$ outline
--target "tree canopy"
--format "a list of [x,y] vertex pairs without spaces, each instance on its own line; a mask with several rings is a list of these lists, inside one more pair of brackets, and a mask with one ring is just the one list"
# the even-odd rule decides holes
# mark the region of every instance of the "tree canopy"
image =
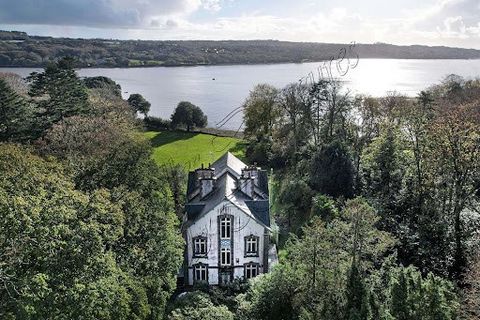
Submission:
[[90,107],[88,100],[88,96],[87,89],[83,81],[79,78],[74,69],[74,60],[70,58],[63,58],[57,62],[51,63],[45,68],[43,72],[33,72],[27,79],[30,84],[29,95],[35,99],[40,119],[39,126],[44,130],[50,128],[51,126],[64,118],[81,114],[88,114]]
[[[307,61],[328,61],[333,56],[338,56],[339,51],[350,44],[310,43],[270,40],[244,40],[240,41],[230,40],[217,41],[207,40],[175,40],[161,41],[59,38],[29,35],[23,32],[14,31],[10,32],[0,30],[0,58],[0,66],[7,67],[43,67],[50,61],[54,61],[68,54],[78,59],[79,67],[145,67],[197,65],[279,63],[299,63]],[[480,57],[479,50],[442,47],[418,46],[400,46],[382,43],[356,44],[355,48],[358,55],[363,58],[447,59],[476,59]],[[346,57],[355,58],[355,53],[348,52]]]
[[388,255],[395,241],[390,234],[377,229],[375,225],[379,218],[372,207],[363,198],[356,198],[348,201],[339,216],[326,223],[316,216],[302,231],[302,236],[293,238],[287,243],[285,260],[270,273],[254,280],[245,298],[243,313],[247,314],[246,319],[360,319],[365,320],[388,319],[457,319],[459,303],[452,283],[432,274],[424,276],[413,267],[405,268],[395,263],[396,255]]
[[[182,259],[183,241],[180,235],[170,183],[174,184],[167,172],[157,166],[151,158],[151,146],[138,131],[135,117],[126,101],[116,94],[111,79],[107,87],[97,86],[87,89],[67,60],[53,65],[43,72],[32,75],[30,85],[31,101],[27,102],[0,79],[0,110],[6,114],[0,121],[3,145],[0,140],[0,217],[0,250],[2,257],[0,264],[0,319],[163,319],[168,299],[175,288],[175,278]],[[39,132],[32,123],[38,114],[43,122]]]
[[187,101],[183,101],[178,104],[173,113],[171,117],[171,122],[174,127],[184,126],[188,132],[195,127],[201,128],[206,127],[207,123],[207,117],[199,107]]
[[[478,235],[479,215],[479,184],[480,80],[450,75],[437,85],[427,88],[416,97],[406,97],[394,92],[380,98],[353,95],[332,80],[294,83],[277,90],[255,90],[247,100],[245,117],[250,161],[257,161],[273,168],[272,186],[274,200],[272,206],[279,228],[280,246],[294,234],[305,246],[292,251],[290,259],[303,250],[310,252],[290,265],[294,276],[299,273],[295,266],[305,266],[304,278],[311,281],[295,292],[312,291],[312,265],[317,264],[321,273],[315,276],[315,281],[333,281],[321,283],[323,290],[328,284],[338,296],[326,297],[324,291],[308,295],[313,300],[295,306],[293,310],[301,310],[300,305],[306,309],[293,317],[299,318],[356,319],[457,319],[459,311],[457,292],[464,291],[466,314],[472,314],[476,281],[471,268],[479,254],[480,242]],[[356,200],[359,196],[375,213],[375,219],[364,217],[376,231],[386,233],[395,240],[376,260],[372,260],[372,253],[362,253],[363,258],[343,261],[342,251],[352,256],[353,249],[318,253],[311,250],[326,250],[337,244],[337,238],[325,239],[335,225],[335,237],[342,238],[340,242],[351,245],[353,241],[343,237],[348,233],[347,217],[358,210],[352,210],[352,197],[362,213],[370,211]],[[275,111],[266,113],[270,125],[264,126],[249,117],[260,107],[251,101],[264,102]],[[337,258],[324,267],[320,264],[324,255]],[[377,245],[360,242],[358,247],[373,249]],[[267,139],[259,139],[254,133],[265,130]],[[328,277],[330,270],[335,270],[335,276]],[[292,300],[300,301],[300,292]]]
[[0,78],[0,141],[8,141],[17,142],[26,141],[32,138],[32,134],[34,118],[34,110],[23,97],[19,96],[16,92],[11,89],[7,82]]
[[[244,105],[249,160],[274,169],[270,180],[272,227],[280,236],[270,239],[278,244],[280,261],[270,272],[249,280],[236,279],[229,286],[218,288],[194,287],[192,292],[172,297],[184,246],[178,223],[183,211],[186,173],[180,165],[156,166],[150,144],[139,131],[137,113],[149,111],[133,104],[146,102],[140,95],[124,101],[115,82],[106,78],[79,79],[69,58],[49,65],[43,72],[31,74],[28,85],[11,76],[0,75],[0,318],[11,319],[267,319],[390,320],[411,319],[430,320],[477,319],[478,309],[479,203],[480,189],[480,81],[452,76],[412,98],[393,93],[381,98],[354,96],[334,81],[324,80],[313,83],[298,82],[279,89],[264,85],[254,88]],[[172,126],[189,130],[207,125],[207,119],[198,106],[181,101],[172,115]],[[151,118],[150,125],[170,127],[169,123]]]
[[69,178],[63,174],[61,165],[54,162],[47,162],[18,147],[2,145],[0,155],[0,167],[3,173],[0,182],[1,234],[0,245],[3,256],[1,270],[3,286],[0,290],[1,318],[36,319],[41,318],[60,319],[67,318],[104,319],[125,318],[130,315],[144,318],[149,309],[146,294],[139,281],[126,270],[122,270],[115,260],[115,255],[111,248],[116,243],[120,241],[125,228],[126,218],[119,205],[114,203],[111,193],[106,190],[99,190],[89,193],[78,192]]
[[150,110],[151,104],[140,94],[136,93],[130,95],[127,101],[134,111],[142,114],[146,117],[148,113]]

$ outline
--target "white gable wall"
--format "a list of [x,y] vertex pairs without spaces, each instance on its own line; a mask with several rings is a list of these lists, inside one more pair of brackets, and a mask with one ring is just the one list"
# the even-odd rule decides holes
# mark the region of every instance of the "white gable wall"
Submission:
[[[218,215],[229,214],[233,216],[233,225],[232,223],[233,258],[234,278],[240,278],[244,276],[244,264],[252,262],[260,264],[259,273],[263,273],[264,235],[267,231],[264,225],[258,222],[252,217],[234,205],[229,200],[224,200],[212,210],[200,218],[188,228],[186,233],[188,262],[188,283],[193,286],[193,265],[199,263],[208,264],[209,268],[208,280],[211,285],[218,285],[219,246]],[[207,258],[193,258],[193,237],[202,236],[207,237]],[[256,235],[259,239],[259,253],[257,257],[245,257],[245,242],[244,238],[250,235]]]

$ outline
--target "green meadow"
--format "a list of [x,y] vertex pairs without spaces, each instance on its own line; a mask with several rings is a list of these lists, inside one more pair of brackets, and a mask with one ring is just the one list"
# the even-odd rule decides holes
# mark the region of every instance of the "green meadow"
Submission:
[[205,165],[212,163],[228,151],[232,152],[236,156],[243,160],[245,156],[245,143],[241,139],[229,137],[220,137],[208,134],[183,132],[177,131],[166,131],[158,132],[150,131],[145,133],[146,137],[150,140],[154,149],[153,157],[157,164],[161,165],[170,164],[180,164],[184,165],[186,169],[191,170],[200,167],[202,163]]

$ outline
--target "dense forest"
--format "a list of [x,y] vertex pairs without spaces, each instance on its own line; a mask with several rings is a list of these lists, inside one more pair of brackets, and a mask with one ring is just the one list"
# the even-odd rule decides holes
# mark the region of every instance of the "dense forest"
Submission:
[[195,319],[287,320],[294,319],[337,320],[417,320],[480,319],[479,243],[480,239],[480,80],[466,80],[451,74],[439,84],[420,92],[414,99],[394,93],[382,98],[352,95],[337,82],[325,79],[310,83],[295,83],[279,89],[264,83],[255,87],[243,105],[248,161],[272,168],[272,211],[276,228],[274,239],[280,249],[280,263],[269,273],[247,283],[240,280],[225,288],[210,288],[198,286],[191,292],[175,300],[169,318],[178,320]]
[[0,80],[0,319],[162,319],[166,305],[176,285],[175,277],[182,260],[183,243],[170,186],[170,169],[158,167],[151,157],[151,147],[140,132],[136,117],[129,104],[120,97],[118,87],[113,82],[103,78],[80,80],[69,59],[50,65],[41,73],[33,74],[26,82],[14,74],[2,74]]
[[151,147],[141,133],[145,124],[136,113],[148,114],[148,103],[136,95],[127,102],[121,98],[119,85],[106,77],[79,79],[71,59],[61,59],[25,80],[11,74],[0,74],[0,319],[62,319],[275,320],[307,319],[324,320],[422,320],[479,319],[480,311],[480,80],[466,80],[453,75],[411,99],[394,93],[384,97],[353,96],[336,82],[325,78],[312,83],[295,83],[279,89],[263,83],[252,89],[243,106],[245,125],[246,155],[249,161],[273,170],[270,178],[274,241],[279,246],[279,264],[269,273],[248,281],[238,279],[223,287],[208,287],[200,283],[185,293],[175,292],[175,277],[182,260],[183,242],[179,228],[185,190],[185,170],[177,164],[158,167],[151,158]]
[[253,319],[480,319],[480,280],[478,273],[480,231],[480,79],[467,80],[451,74],[439,84],[419,93],[416,98],[408,98],[394,93],[382,98],[352,95],[335,81],[323,80],[311,84],[295,83],[280,89],[265,85],[254,87],[244,105],[246,125],[245,136],[248,142],[247,156],[250,160],[273,168],[275,196],[272,207],[279,230],[279,246],[284,249],[282,266],[254,284],[245,298]]
[[0,31],[0,67],[44,67],[49,62],[65,56],[74,57],[77,61],[77,67],[124,67],[157,66],[202,65],[233,64],[295,63],[326,60],[346,54],[346,57],[377,58],[426,59],[480,59],[480,50],[443,47],[434,47],[414,45],[410,46],[399,46],[381,43],[371,44],[356,44],[355,49],[342,53],[342,48],[348,48],[350,44],[342,44],[294,42],[267,40],[233,41],[154,41],[129,40],[77,39],[30,36],[22,32],[14,32]]

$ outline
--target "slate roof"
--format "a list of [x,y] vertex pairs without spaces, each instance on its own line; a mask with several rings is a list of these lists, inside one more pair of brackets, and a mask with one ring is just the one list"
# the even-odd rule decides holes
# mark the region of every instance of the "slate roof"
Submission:
[[197,175],[195,171],[190,172],[188,176],[187,197],[188,201],[186,205],[186,214],[187,224],[191,224],[210,211],[220,203],[226,199],[259,222],[267,227],[270,227],[270,222],[268,192],[268,179],[267,172],[262,170],[258,170],[258,180],[256,183],[254,196],[251,197],[241,191],[237,187],[237,181],[240,177],[243,169],[247,167],[242,161],[229,152],[227,152],[209,167],[214,168],[216,180],[214,189],[202,199],[200,195],[197,184]]
[[225,171],[228,171],[236,177],[240,177],[242,169],[246,167],[246,164],[229,152],[227,152],[210,166],[215,169],[215,174],[218,176],[222,176]]
[[257,201],[250,200],[246,200],[245,203],[250,211],[261,221],[267,226],[270,226],[269,205],[269,201],[267,200],[255,200]]
[[187,192],[187,196],[188,195],[192,194],[196,187],[196,174],[194,171],[190,171],[188,175]]

